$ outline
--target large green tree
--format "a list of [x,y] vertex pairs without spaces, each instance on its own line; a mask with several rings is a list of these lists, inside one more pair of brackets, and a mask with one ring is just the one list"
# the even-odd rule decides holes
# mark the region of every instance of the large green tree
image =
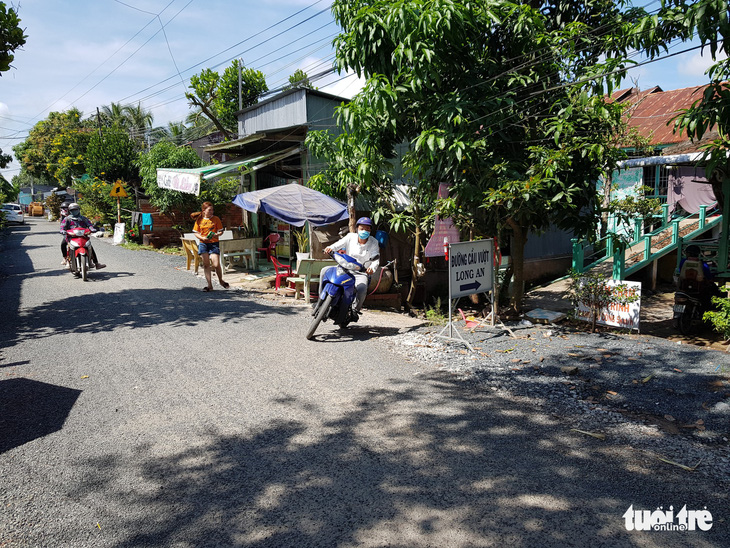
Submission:
[[65,186],[70,186],[73,177],[79,177],[85,173],[85,155],[89,141],[94,130],[92,122],[82,120],[82,114],[78,109],[74,108],[64,112],[52,112],[46,119],[39,122],[30,130],[28,139],[12,148],[23,170],[35,177],[54,179]]
[[87,147],[85,162],[87,174],[105,181],[112,182],[119,180],[129,183],[135,183],[139,181],[139,171],[137,165],[139,153],[137,145],[125,130],[117,126],[114,126],[93,134]]
[[257,70],[243,67],[238,60],[234,60],[231,66],[225,69],[222,75],[211,69],[206,68],[199,74],[190,78],[190,92],[186,93],[190,106],[194,108],[197,116],[204,116],[212,122],[219,131],[228,139],[236,138],[237,132],[237,120],[236,113],[239,109],[239,68],[241,75],[241,108],[245,108],[256,103],[260,95],[268,90],[264,74]]
[[102,106],[99,113],[101,117],[97,122],[106,127],[119,127],[124,129],[134,141],[141,151],[145,145],[145,141],[151,130],[154,117],[150,111],[144,109],[140,102],[137,105],[116,103],[113,102],[108,105]]
[[422,184],[451,183],[451,197],[439,205],[442,215],[451,215],[473,237],[493,236],[505,230],[511,236],[515,281],[514,308],[521,307],[523,280],[523,251],[528,235],[554,225],[585,235],[594,229],[598,201],[595,184],[601,168],[609,168],[606,134],[616,120],[616,111],[601,99],[624,74],[630,48],[642,47],[659,36],[636,32],[646,13],[621,1],[595,0],[516,3],[511,1],[463,2],[448,0],[334,0],[333,15],[344,31],[335,39],[338,68],[351,70],[368,79],[360,98],[342,109],[348,132],[357,140],[374,134],[385,152],[403,140],[411,144],[405,165]]

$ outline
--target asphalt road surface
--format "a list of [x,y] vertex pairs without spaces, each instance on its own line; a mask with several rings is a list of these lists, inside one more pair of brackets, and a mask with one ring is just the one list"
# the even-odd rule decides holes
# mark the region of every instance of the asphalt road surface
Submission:
[[[366,313],[358,325],[342,333],[325,323],[311,342],[303,338],[309,319],[307,308],[278,305],[242,291],[201,292],[204,282],[180,268],[184,259],[96,243],[100,259],[109,266],[82,282],[61,267],[57,224],[29,217],[27,226],[10,227],[0,237],[0,547],[264,546],[277,547],[332,546],[530,547],[541,546],[730,546],[728,486],[674,467],[640,459],[631,448],[571,434],[558,419],[531,405],[529,400],[482,391],[431,365],[404,359],[389,349],[388,339],[413,327],[404,317]],[[686,516],[695,531],[627,530],[659,506],[653,522],[678,529]]]

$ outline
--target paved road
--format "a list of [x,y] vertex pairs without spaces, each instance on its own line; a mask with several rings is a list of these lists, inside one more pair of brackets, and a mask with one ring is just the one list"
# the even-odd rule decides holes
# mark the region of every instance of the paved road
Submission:
[[[55,223],[32,218],[26,227],[14,227],[0,235],[0,435],[0,546],[191,546],[497,546],[730,546],[727,486],[639,457],[632,449],[570,434],[558,417],[535,412],[529,400],[487,394],[427,365],[406,361],[389,351],[387,339],[409,328],[407,320],[365,314],[360,325],[342,335],[326,324],[314,341],[303,339],[308,317],[306,308],[277,305],[241,291],[201,292],[204,282],[179,268],[183,259],[96,243],[102,261],[110,265],[85,284],[61,269]],[[627,531],[622,516],[632,504],[634,510],[655,510],[658,506],[711,511],[714,521],[710,531]]]

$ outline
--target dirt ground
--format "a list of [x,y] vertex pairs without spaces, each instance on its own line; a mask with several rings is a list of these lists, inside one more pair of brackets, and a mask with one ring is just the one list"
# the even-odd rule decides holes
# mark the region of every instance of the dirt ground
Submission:
[[[728,351],[728,344],[708,326],[701,326],[693,336],[689,337],[682,336],[672,324],[674,289],[671,285],[659,286],[655,292],[650,295],[642,295],[640,325],[641,333],[687,344],[724,351]],[[247,273],[230,271],[225,273],[225,278],[234,287],[257,292],[266,297],[284,304],[292,304],[305,306],[303,300],[295,301],[292,295],[282,291],[277,294],[272,287],[273,283],[273,276],[260,275],[255,279]],[[526,295],[524,310],[528,311],[537,308],[565,312],[571,310],[571,305],[567,297],[568,281],[530,290]],[[383,321],[413,324],[421,323],[423,318],[412,318],[404,314],[394,314],[390,311],[374,309],[370,311],[374,316],[382,316]],[[466,314],[468,305],[464,299],[462,308]],[[476,313],[476,309],[469,312]]]

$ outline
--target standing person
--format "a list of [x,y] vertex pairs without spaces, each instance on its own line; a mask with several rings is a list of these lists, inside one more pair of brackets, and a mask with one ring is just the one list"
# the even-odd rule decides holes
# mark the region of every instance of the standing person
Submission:
[[[379,243],[371,234],[373,224],[369,217],[361,217],[356,224],[357,233],[348,233],[342,238],[325,249],[326,254],[336,251],[345,253],[365,266],[369,262],[365,273],[360,272],[354,273],[357,296],[354,312],[358,314],[362,307],[367,294],[367,289],[369,285],[370,277],[379,267]],[[321,272],[321,280],[325,273]],[[355,315],[355,322],[359,318]]]
[[213,214],[213,205],[209,202],[204,202],[201,207],[201,212],[196,221],[193,230],[199,241],[198,246],[198,253],[201,258],[204,267],[204,271],[207,282],[207,286],[202,290],[207,292],[213,291],[211,271],[211,263],[217,274],[220,285],[224,288],[228,288],[229,284],[223,280],[222,270],[220,262],[220,253],[219,236],[224,233],[224,228],[220,219]]
[[[76,203],[71,203],[68,207],[68,214],[63,220],[60,225],[60,232],[64,237],[61,245],[61,249],[64,260],[64,265],[68,266],[67,257],[67,249],[69,238],[67,231],[76,228],[89,228],[93,234],[99,230],[93,225],[89,219],[80,214],[80,206]],[[107,266],[99,262],[93,245],[89,247],[90,251],[89,255],[92,263],[96,269],[101,269]]]

